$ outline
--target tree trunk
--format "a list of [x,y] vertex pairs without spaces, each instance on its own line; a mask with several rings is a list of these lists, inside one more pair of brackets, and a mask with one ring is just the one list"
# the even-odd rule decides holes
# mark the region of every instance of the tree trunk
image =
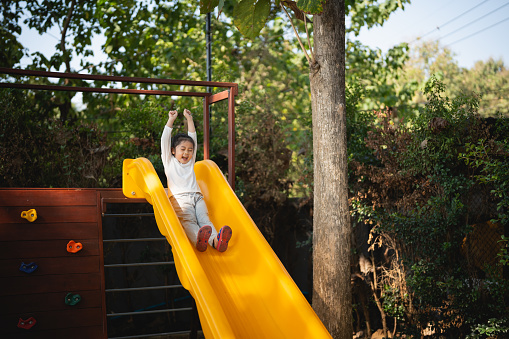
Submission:
[[314,15],[314,40],[316,63],[310,67],[313,132],[314,170],[314,207],[313,220],[314,224],[313,243],[313,308],[333,337],[338,339],[351,338],[353,333],[350,273],[350,253],[351,233],[348,203],[347,158],[345,100],[345,8],[344,0],[330,0],[325,3],[322,15]]

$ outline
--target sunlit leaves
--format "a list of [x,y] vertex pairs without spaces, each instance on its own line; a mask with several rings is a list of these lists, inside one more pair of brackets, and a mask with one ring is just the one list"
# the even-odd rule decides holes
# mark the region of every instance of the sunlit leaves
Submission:
[[269,0],[241,0],[234,9],[234,23],[241,33],[247,38],[253,39],[253,38],[257,37],[262,28],[264,27],[270,12],[271,5]]
[[200,0],[199,6],[200,8],[200,12],[201,14],[205,14],[213,11],[215,7],[217,7],[219,4],[219,0]]
[[326,2],[328,0],[298,0],[297,3],[297,7],[307,14],[321,14],[323,11],[323,6]]

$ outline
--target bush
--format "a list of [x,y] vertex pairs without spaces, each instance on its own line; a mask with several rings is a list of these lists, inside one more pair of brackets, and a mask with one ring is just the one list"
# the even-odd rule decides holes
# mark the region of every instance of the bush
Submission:
[[35,102],[29,93],[11,89],[1,89],[0,94],[0,142],[2,146],[0,150],[0,186],[5,187],[99,187],[102,183],[102,171],[106,163],[109,147],[106,142],[106,135],[98,130],[94,125],[81,123],[63,123],[58,119],[49,115],[47,111]]
[[[375,265],[372,275],[365,273],[367,279],[375,282],[370,285],[373,296],[380,300],[379,313],[401,319],[402,331],[415,335],[431,326],[435,334],[453,338],[459,338],[471,333],[473,324],[486,324],[491,318],[503,320],[508,311],[509,284],[502,278],[500,262],[490,258],[480,262],[471,249],[473,243],[480,246],[475,229],[493,219],[489,227],[499,232],[505,225],[506,202],[508,178],[503,169],[507,167],[507,146],[507,138],[503,140],[477,114],[477,98],[461,96],[452,100],[442,97],[443,85],[433,77],[425,86],[428,102],[417,118],[408,123],[395,124],[389,112],[379,112],[366,130],[365,146],[375,158],[366,155],[366,151],[355,153],[350,162],[351,188],[355,194],[352,198],[352,214],[359,225],[368,224],[374,225],[370,232],[370,255]],[[475,148],[481,140],[490,145],[498,144],[497,153]],[[500,120],[500,124],[507,126],[507,122]],[[495,240],[493,248],[499,248]]]

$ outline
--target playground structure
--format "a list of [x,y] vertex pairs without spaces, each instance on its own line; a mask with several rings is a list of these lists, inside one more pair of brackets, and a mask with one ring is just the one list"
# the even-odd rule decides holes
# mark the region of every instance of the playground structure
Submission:
[[[100,88],[4,83],[0,83],[0,87],[31,89],[156,95],[203,96],[204,118],[204,160],[197,163],[194,169],[214,224],[220,226],[226,224],[232,227],[234,236],[227,252],[221,253],[211,250],[201,253],[196,251],[187,238],[169,201],[168,196],[148,159],[125,159],[123,171],[123,193],[126,197],[145,200],[152,205],[159,230],[170,244],[181,283],[195,299],[203,330],[206,338],[285,338],[296,337],[329,338],[329,334],[262,235],[234,193],[234,107],[237,85],[230,83],[115,77],[46,72],[35,72],[0,68],[0,73],[17,75],[175,85],[219,87],[228,89],[219,93]],[[68,267],[67,262],[76,258],[91,260],[88,265],[77,265],[86,271],[78,270],[72,273],[81,277],[80,285],[69,280],[52,283],[45,281],[43,276],[29,279],[23,275],[13,278],[9,275],[0,278],[0,302],[10,307],[23,296],[23,307],[17,307],[20,317],[17,326],[5,323],[0,332],[19,338],[32,335],[39,331],[38,337],[51,337],[79,327],[78,337],[107,337],[104,292],[104,269],[100,213],[111,191],[81,190],[21,190],[0,190],[0,204],[2,211],[0,230],[1,240],[6,246],[2,246],[0,262],[6,265],[6,270],[21,258],[36,259],[38,255],[49,256],[43,247],[28,256],[20,245],[26,225],[37,230],[32,236],[31,241],[58,239],[58,243],[65,243],[66,253],[55,245],[53,257],[63,257],[60,267]],[[221,100],[228,100],[228,182],[215,164],[210,159],[209,106]],[[63,317],[67,316],[68,325],[65,329],[45,327],[44,308],[52,294],[65,294],[60,304],[52,307]],[[81,305],[76,309],[87,316],[65,311],[76,305]],[[35,288],[38,297],[34,311],[32,294]],[[31,271],[36,262],[21,262]],[[84,228],[90,235],[80,238]],[[88,323],[78,322],[84,318],[90,319]],[[43,223],[46,228],[33,227]],[[85,308],[92,299],[93,306]],[[46,234],[45,229],[54,230]],[[33,315],[42,316],[39,320]]]

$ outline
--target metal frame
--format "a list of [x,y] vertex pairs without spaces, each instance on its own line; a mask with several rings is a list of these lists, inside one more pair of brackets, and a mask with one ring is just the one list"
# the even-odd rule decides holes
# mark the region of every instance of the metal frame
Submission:
[[183,96],[199,97],[203,97],[204,129],[203,128],[204,141],[204,159],[210,159],[210,105],[224,100],[228,100],[228,180],[231,187],[235,190],[235,97],[238,93],[238,86],[236,83],[222,82],[200,81],[134,77],[113,76],[55,72],[15,69],[0,67],[0,73],[11,75],[51,78],[71,79],[129,83],[173,85],[212,88],[224,88],[225,90],[215,94],[204,92],[173,91],[112,88],[85,87],[73,86],[51,85],[43,85],[24,83],[0,82],[0,88],[14,88],[36,90],[64,91],[81,92],[146,95]]
[[[175,312],[190,312],[191,328],[189,331],[182,331],[161,333],[157,333],[120,337],[108,337],[112,339],[137,338],[145,338],[165,335],[188,334],[190,339],[196,339],[198,323],[196,305],[192,299],[192,307],[170,308],[159,309],[153,310],[148,308],[139,310],[117,313],[105,313],[105,319],[109,319],[124,316],[133,316],[147,314],[153,314]],[[107,213],[107,204],[112,203],[147,203],[145,199],[129,199],[125,197],[120,189],[104,189],[100,191],[101,197],[100,202],[102,218],[146,217],[153,217],[153,213],[128,213],[124,214],[116,213]],[[104,289],[105,296],[109,293],[113,293],[132,292],[150,290],[171,289],[184,288],[180,283],[175,285],[167,285]],[[171,265],[175,265],[175,261],[169,261],[165,262],[145,262],[129,263],[103,264],[104,269],[111,269],[140,266]],[[167,241],[165,237],[149,237],[145,238],[103,239],[103,243],[149,242]]]

